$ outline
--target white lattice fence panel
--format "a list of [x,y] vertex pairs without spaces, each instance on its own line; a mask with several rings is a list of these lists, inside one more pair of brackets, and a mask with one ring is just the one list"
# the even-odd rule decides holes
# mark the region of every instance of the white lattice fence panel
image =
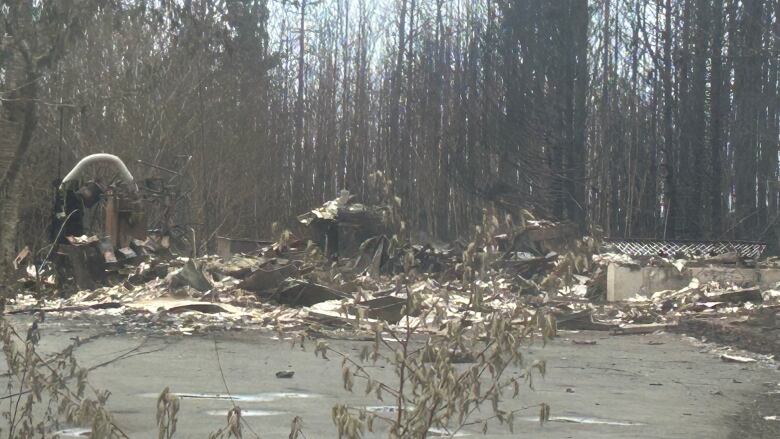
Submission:
[[706,241],[660,240],[630,239],[608,239],[608,243],[614,246],[617,251],[633,256],[642,256],[665,255],[672,256],[681,254],[686,256],[717,255],[731,252],[735,252],[743,257],[758,258],[766,247],[765,243],[742,241]]

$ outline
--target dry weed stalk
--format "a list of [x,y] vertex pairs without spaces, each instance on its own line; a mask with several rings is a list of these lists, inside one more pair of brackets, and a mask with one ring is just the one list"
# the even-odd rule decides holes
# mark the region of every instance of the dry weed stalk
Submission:
[[[415,324],[409,318],[401,328],[393,328],[380,323],[373,327],[375,338],[373,348],[366,346],[356,360],[319,340],[314,353],[326,358],[329,353],[342,358],[342,379],[345,390],[353,392],[356,377],[365,381],[365,394],[373,394],[382,402],[386,395],[393,399],[393,417],[368,412],[364,409],[338,405],[333,408],[332,417],[341,438],[359,438],[367,431],[373,431],[376,420],[389,424],[390,438],[426,438],[434,427],[453,435],[466,426],[478,424],[486,431],[489,420],[496,419],[512,431],[515,413],[539,406],[541,422],[549,418],[549,407],[545,404],[513,410],[502,410],[500,402],[508,393],[513,399],[519,395],[523,379],[532,388],[534,373],[545,375],[547,365],[541,360],[527,364],[521,351],[527,340],[540,330],[545,340],[554,335],[554,322],[550,316],[531,315],[519,307],[516,312],[494,312],[486,321],[467,328],[464,320],[443,322],[434,311],[423,312]],[[392,366],[398,379],[391,384],[374,378],[364,365],[368,362],[376,363],[382,361]],[[434,316],[434,325],[441,324],[443,335],[420,340],[417,334],[428,315]],[[527,367],[521,379],[503,377],[509,366],[523,366]],[[420,311],[419,304],[422,299],[419,294],[410,292],[409,307],[410,312]],[[493,415],[474,419],[475,412],[489,403]],[[475,362],[465,368],[456,367],[457,359],[466,357]]]
[[175,394],[171,393],[167,386],[161,393],[157,400],[157,405],[156,420],[158,428],[158,439],[173,439],[177,426],[177,416],[180,406],[180,400]]
[[[516,413],[538,407],[540,423],[549,419],[550,407],[546,403],[510,410],[503,409],[500,402],[506,397],[517,398],[524,383],[533,388],[533,374],[546,375],[545,361],[527,361],[522,352],[528,342],[540,333],[544,342],[555,335],[555,318],[539,310],[534,312],[518,302],[514,309],[490,310],[482,304],[482,292],[474,281],[485,276],[487,266],[497,250],[493,237],[500,226],[498,220],[486,210],[483,225],[477,228],[474,240],[463,253],[464,281],[472,293],[469,310],[484,313],[484,320],[471,324],[468,311],[459,319],[448,319],[444,307],[448,297],[432,295],[434,303],[423,306],[425,299],[422,292],[407,288],[407,302],[401,314],[406,316],[396,328],[380,322],[373,325],[374,346],[365,346],[357,360],[337,350],[321,340],[316,342],[315,355],[328,359],[329,353],[342,359],[342,380],[345,390],[353,392],[356,377],[365,381],[365,395],[373,394],[382,402],[386,396],[392,399],[393,417],[341,404],[332,407],[332,417],[341,438],[361,438],[366,431],[373,432],[375,421],[387,423],[391,438],[425,438],[438,428],[451,437],[467,426],[479,425],[486,433],[489,421],[496,420],[513,432]],[[392,366],[397,377],[392,383],[376,379],[364,365],[368,362],[382,362]],[[526,367],[520,378],[504,376],[509,367]],[[435,336],[422,336],[420,331],[426,327],[441,328]],[[475,417],[475,413],[489,404],[491,415]],[[470,364],[466,367],[456,365],[464,357]],[[353,314],[362,319],[359,307]]]
[[[0,337],[8,369],[7,395],[0,399],[8,401],[7,409],[1,413],[8,422],[9,428],[7,432],[0,430],[0,436],[12,439],[27,439],[47,437],[60,428],[60,423],[90,428],[90,437],[104,439],[129,438],[117,425],[105,406],[111,392],[98,390],[91,386],[87,379],[87,370],[78,365],[73,352],[80,340],[45,360],[35,351],[35,344],[41,338],[36,319],[28,330],[27,339],[21,337],[10,323],[0,316]],[[173,439],[177,431],[180,398],[167,387],[158,396],[156,418],[159,439]],[[241,415],[241,409],[235,405],[228,413],[226,426],[208,436],[213,439],[230,438],[242,439],[242,424],[246,422]],[[302,436],[302,420],[296,416],[292,423],[291,437]],[[38,404],[45,405],[45,410],[34,410]],[[88,389],[93,393],[93,397],[84,396]]]
[[300,437],[305,438],[305,435],[303,433],[303,419],[299,416],[295,416],[291,423],[291,431],[287,439],[297,439]]
[[241,416],[241,411],[240,407],[234,405],[232,409],[227,412],[227,423],[225,427],[209,435],[209,439],[219,439],[236,437],[234,438],[239,439],[243,438],[242,427],[242,422],[245,422]]
[[[94,389],[87,381],[87,370],[79,366],[73,355],[73,344],[47,361],[35,351],[35,346],[40,339],[40,333],[37,325],[39,317],[30,327],[26,338],[22,338],[9,322],[0,316],[0,337],[9,373],[8,395],[2,398],[8,400],[8,409],[1,413],[9,423],[7,438],[23,438],[44,437],[59,426],[61,420],[70,425],[90,426],[94,438],[127,438],[126,434],[115,424],[111,415],[104,406],[111,392]],[[42,416],[33,408],[38,404],[45,404],[46,408]],[[94,397],[85,397],[87,387],[94,393]]]

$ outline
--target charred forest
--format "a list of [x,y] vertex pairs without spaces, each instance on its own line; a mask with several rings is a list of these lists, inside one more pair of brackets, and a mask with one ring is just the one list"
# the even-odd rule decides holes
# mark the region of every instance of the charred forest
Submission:
[[523,211],[615,237],[761,240],[776,246],[778,227],[778,150],[780,141],[780,0],[272,0],[4,0],[0,1],[0,256],[6,261],[24,246],[46,243],[56,181],[86,154],[104,152],[119,155],[140,179],[159,172],[180,176],[181,204],[177,220],[192,227],[206,250],[215,235],[269,238],[274,223],[285,223],[345,190],[366,201],[380,196],[371,180],[377,170],[392,181],[411,238],[451,239],[470,233],[488,209],[498,215],[519,215]]

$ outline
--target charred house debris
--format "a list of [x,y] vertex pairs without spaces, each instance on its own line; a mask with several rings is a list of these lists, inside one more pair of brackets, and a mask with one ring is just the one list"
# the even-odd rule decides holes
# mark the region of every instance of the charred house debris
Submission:
[[[62,181],[56,202],[54,246],[50,263],[20,267],[28,255],[21,255],[19,278],[30,290],[10,302],[11,313],[41,310],[115,315],[127,329],[153,326],[164,332],[196,333],[216,329],[252,327],[289,330],[357,329],[380,320],[392,325],[419,317],[402,313],[411,295],[422,297],[422,306],[435,308],[441,317],[479,322],[492,310],[524,308],[533,314],[541,313],[555,318],[559,329],[605,330],[613,334],[649,333],[660,330],[686,330],[711,333],[715,328],[760,328],[763,338],[777,336],[776,312],[780,311],[780,262],[775,258],[760,259],[764,243],[738,242],[615,240],[579,236],[577,225],[537,219],[525,211],[517,223],[508,215],[501,220],[488,211],[469,242],[411,242],[404,237],[399,203],[361,204],[348,192],[298,217],[300,237],[285,229],[274,241],[217,237],[217,254],[194,257],[173,247],[170,236],[147,232],[144,190],[137,187],[133,177],[117,157],[103,154],[86,158]],[[112,185],[79,181],[80,170],[87,164],[100,162],[117,168],[121,178]],[[97,234],[85,235],[85,214],[100,204],[102,227]],[[760,353],[775,353],[777,342],[760,345]],[[33,293],[34,282],[55,295]],[[432,319],[421,326],[432,332],[439,330]]]
[[[27,271],[37,281],[69,291],[76,289],[92,289],[102,285],[116,283],[118,278],[125,275],[129,266],[135,266],[145,258],[162,250],[186,253],[192,248],[186,236],[172,234],[172,201],[176,195],[161,177],[145,179],[140,187],[122,160],[114,155],[101,153],[88,156],[79,161],[61,181],[57,181],[49,235],[51,244],[50,250],[36,266],[31,259]],[[90,167],[99,167],[112,172],[114,177],[109,183],[86,179]],[[161,218],[153,224],[162,224],[161,228],[149,229],[148,215],[154,210]],[[22,261],[30,256],[26,248],[15,263],[18,269]],[[166,172],[179,176],[180,172],[154,166]]]

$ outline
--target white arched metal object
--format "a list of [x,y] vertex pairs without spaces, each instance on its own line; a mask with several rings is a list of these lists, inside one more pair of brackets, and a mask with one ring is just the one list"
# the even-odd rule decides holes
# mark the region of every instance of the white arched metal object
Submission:
[[126,166],[119,157],[111,154],[103,153],[97,153],[85,157],[77,163],[74,167],[64,178],[60,187],[62,189],[67,182],[74,180],[78,177],[85,167],[92,164],[99,163],[105,163],[113,166],[118,170],[123,181],[132,191],[137,192],[138,188],[134,181],[133,177]]

